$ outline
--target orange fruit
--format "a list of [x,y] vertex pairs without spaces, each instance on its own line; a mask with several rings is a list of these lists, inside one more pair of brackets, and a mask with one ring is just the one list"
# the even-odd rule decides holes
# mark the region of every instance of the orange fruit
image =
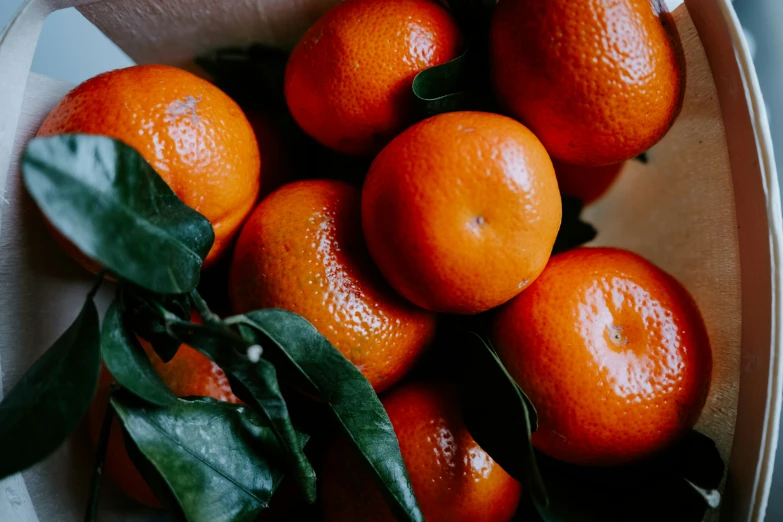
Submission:
[[[382,401],[393,425],[416,498],[427,522],[507,522],[514,516],[521,494],[521,485],[498,466],[477,444],[467,430],[462,419],[455,390],[441,382],[407,384],[390,391]],[[321,483],[322,487],[321,496],[325,522],[378,522],[395,520],[365,468],[365,465],[345,439],[339,438],[327,449]]]
[[323,15],[304,35],[290,56],[285,75],[285,96],[293,117],[305,131],[323,145],[342,153],[352,155],[367,155],[375,152],[413,121],[413,94],[411,88],[412,80],[418,72],[457,57],[461,49],[461,36],[457,26],[446,9],[433,0],[345,0]]
[[183,202],[198,211],[210,221],[215,231],[215,242],[205,262],[210,265],[227,247],[256,202],[259,190],[260,156],[253,130],[239,106],[214,85],[183,70],[163,65],[142,65],[108,72],[86,81],[68,93],[48,115],[38,132],[39,136],[66,133],[81,133],[107,135],[134,147],[152,166]]
[[490,53],[493,83],[498,100],[509,113],[527,125],[539,137],[553,157],[568,163],[590,165],[616,163],[633,157],[645,151],[661,139],[670,127],[680,110],[685,84],[682,53],[673,20],[660,6],[661,2],[646,0],[500,0],[493,16],[490,37]]
[[557,183],[549,156],[539,141],[526,127],[507,117],[481,112],[455,112],[435,116],[412,126],[392,141],[375,159],[365,181],[362,200],[362,216],[364,232],[372,257],[386,278],[399,293],[421,307],[440,312],[471,314],[484,311],[506,302],[527,287],[542,271],[551,252],[560,224],[562,208]]
[[562,194],[571,196],[581,199],[585,205],[592,203],[604,195],[621,172],[624,162],[613,164],[597,166],[587,166],[567,164],[553,160],[554,167],[559,187]]
[[361,233],[359,189],[339,181],[315,180],[292,183],[280,188],[262,201],[243,228],[236,246],[230,274],[229,293],[236,313],[266,308],[282,308],[303,315],[344,355],[360,369],[378,392],[389,387],[406,373],[434,337],[435,316],[404,301],[390,289],[370,260]]
[[[233,403],[240,403],[239,399],[232,393],[227,377],[219,367],[204,355],[187,345],[181,345],[175,357],[165,364],[146,341],[140,340],[155,370],[164,382],[177,397],[198,396],[207,396]],[[139,502],[152,507],[163,507],[140,474],[128,455],[123,438],[122,428],[119,421],[115,419],[111,430],[104,469],[106,474],[123,493]],[[101,375],[98,391],[87,417],[90,438],[93,445],[97,446],[108,400],[110,386],[113,380],[111,374],[104,368]]]
[[532,435],[535,447],[554,458],[574,464],[607,466],[626,463],[652,456],[677,440],[694,426],[704,405],[710,385],[712,361],[707,331],[697,306],[683,286],[671,276],[636,254],[614,248],[581,248],[553,256],[543,273],[525,292],[499,309],[492,328],[492,337],[500,358],[537,408],[540,428]]

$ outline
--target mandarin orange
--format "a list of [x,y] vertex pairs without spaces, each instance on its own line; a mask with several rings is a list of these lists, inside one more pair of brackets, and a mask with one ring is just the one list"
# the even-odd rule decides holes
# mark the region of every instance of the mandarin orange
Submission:
[[473,314],[493,308],[511,299],[534,281],[547,262],[559,229],[562,211],[559,192],[551,160],[541,143],[526,127],[507,117],[482,112],[454,112],[433,117],[412,126],[392,141],[375,159],[365,181],[362,200],[362,217],[364,232],[372,257],[386,278],[399,293],[419,306],[438,312]]
[[230,274],[229,293],[236,313],[265,308],[283,308],[304,316],[342,353],[360,369],[377,391],[384,390],[400,379],[412,366],[435,335],[435,316],[407,302],[394,293],[371,262],[362,236],[360,213],[360,190],[340,181],[313,180],[293,183],[280,188],[262,201],[243,228],[236,246]]
[[347,0],[340,3],[325,14],[306,32],[290,56],[285,77],[285,96],[292,115],[305,131],[323,145],[342,153],[352,155],[367,155],[375,152],[413,121],[413,96],[410,85],[418,72],[453,59],[460,53],[461,39],[459,29],[445,8],[433,0]]
[[[466,429],[460,412],[456,390],[446,384],[437,382],[404,384],[390,392],[381,400],[393,425],[416,498],[427,522],[507,522],[513,517],[521,494],[521,485],[495,463],[489,455],[480,448]],[[326,453],[322,483],[322,504],[326,522],[378,522],[395,520],[357,455],[345,439],[336,439]]]
[[[210,265],[225,251],[256,202],[260,183],[260,155],[252,127],[238,105],[214,85],[183,70],[163,65],[142,65],[108,72],[86,81],[68,93],[48,115],[38,132],[40,136],[65,133],[82,133],[108,135],[133,147],[144,157],[184,203],[198,211],[210,221],[215,232],[215,242],[205,262]],[[75,246],[68,249],[79,261]]]
[[682,285],[671,276],[634,253],[614,248],[581,248],[553,256],[543,273],[527,290],[499,310],[492,328],[492,339],[504,364],[532,401],[538,412],[539,430],[532,435],[535,447],[556,459],[580,465],[618,465],[650,457],[676,441],[696,424],[710,387],[712,356],[705,326],[695,302]]
[[490,39],[492,76],[497,97],[506,110],[528,126],[539,137],[553,157],[568,163],[587,165],[598,165],[621,162],[644,152],[663,137],[679,112],[684,91],[684,68],[681,48],[671,16],[666,13],[658,0],[500,0],[493,16]]

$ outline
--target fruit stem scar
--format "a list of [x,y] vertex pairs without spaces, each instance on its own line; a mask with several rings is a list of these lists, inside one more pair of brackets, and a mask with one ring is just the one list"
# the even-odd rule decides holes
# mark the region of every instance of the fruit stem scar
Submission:
[[616,346],[620,348],[625,347],[628,343],[628,339],[624,332],[623,326],[619,326],[613,325],[609,327],[609,337],[612,343]]
[[191,123],[195,126],[199,120],[197,109],[197,105],[203,100],[203,95],[201,95],[197,98],[191,95],[187,95],[184,100],[176,100],[170,103],[167,109],[168,114],[171,116],[185,116],[189,115],[191,119]]
[[483,227],[486,223],[486,219],[482,216],[480,215],[475,217],[471,220],[469,224],[472,228],[477,229]]

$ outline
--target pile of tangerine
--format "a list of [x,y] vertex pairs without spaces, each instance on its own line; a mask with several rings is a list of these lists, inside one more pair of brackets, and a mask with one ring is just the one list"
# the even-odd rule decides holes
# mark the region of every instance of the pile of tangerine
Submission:
[[[69,92],[45,120],[38,135],[79,132],[109,135],[137,149],[182,200],[211,221],[216,239],[205,266],[229,255],[228,293],[235,313],[271,307],[288,309],[305,317],[360,369],[380,395],[396,432],[416,496],[427,521],[508,521],[515,514],[522,488],[477,445],[465,427],[450,382],[424,378],[400,382],[434,340],[438,314],[489,314],[491,340],[507,369],[536,406],[540,423],[532,443],[543,453],[571,464],[610,466],[642,460],[670,446],[694,426],[707,397],[711,375],[711,352],[705,326],[693,299],[678,281],[638,255],[614,248],[581,248],[550,256],[561,222],[561,188],[590,200],[598,197],[622,164],[655,144],[671,126],[681,106],[684,76],[678,42],[649,0],[499,0],[488,35],[493,92],[504,113],[449,112],[415,123],[412,81],[416,73],[459,57],[467,42],[447,8],[432,0],[345,0],[322,16],[299,41],[288,62],[285,77],[286,104],[298,125],[317,142],[343,155],[375,157],[361,187],[319,177],[318,171],[297,174],[307,180],[290,183],[276,129],[260,114],[247,114],[216,86],[180,69],[158,65],[137,66],[96,76]],[[355,456],[337,439],[324,457],[322,510],[326,521],[393,520],[391,514]],[[166,365],[143,343],[156,371],[177,396],[203,395],[237,402],[221,369],[196,351],[183,346]],[[147,505],[160,505],[125,453],[120,430],[114,429],[108,450],[107,473],[126,493]],[[93,438],[97,438],[111,377],[104,371],[101,389],[90,417]],[[57,238],[72,255],[90,264],[65,238]]]

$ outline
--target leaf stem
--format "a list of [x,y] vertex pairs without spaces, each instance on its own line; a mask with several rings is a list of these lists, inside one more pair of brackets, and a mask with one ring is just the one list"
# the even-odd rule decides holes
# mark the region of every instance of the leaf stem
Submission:
[[[252,327],[253,325],[244,314],[240,314],[226,318],[222,321],[225,326],[229,327],[237,325],[246,325]],[[256,345],[259,349],[263,348],[255,342],[251,334],[239,328],[238,330],[241,337],[245,342],[249,343],[248,350],[252,349]],[[250,355],[250,351],[245,354],[251,359],[251,362],[257,362],[257,360],[254,361]],[[258,356],[259,358],[262,352],[258,352]]]
[[96,275],[96,277],[90,290],[87,295],[87,299],[93,299],[97,293],[101,286],[104,280],[104,278],[107,273],[107,269],[101,269]]
[[247,324],[247,318],[243,315],[236,315],[224,319],[222,321],[225,325],[230,326],[241,324]]
[[180,319],[176,315],[168,310],[156,299],[147,300],[147,304],[151,304],[166,322],[167,324],[173,321],[177,321]]
[[698,486],[686,478],[685,477],[685,482],[689,485],[701,496],[708,507],[714,509],[720,506],[721,500],[721,496],[719,491],[715,489],[708,489],[702,488]]
[[[107,406],[101,428],[99,441],[96,453],[95,464],[90,489],[90,495],[84,520],[87,522],[92,522],[96,521],[100,490],[104,467],[111,429],[113,423],[115,412],[110,402],[107,402]],[[119,387],[116,383],[110,388],[113,390]]]
[[210,310],[206,302],[196,289],[195,289],[190,292],[193,302],[204,321],[208,324],[222,324],[222,321],[219,316]]

